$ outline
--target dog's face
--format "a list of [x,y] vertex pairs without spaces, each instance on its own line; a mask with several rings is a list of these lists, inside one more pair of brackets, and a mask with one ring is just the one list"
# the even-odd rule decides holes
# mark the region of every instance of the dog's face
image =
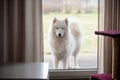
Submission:
[[56,36],[60,38],[61,38],[67,33],[68,29],[68,22],[67,18],[63,20],[59,20],[55,18],[54,17],[52,28],[53,26],[53,30]]

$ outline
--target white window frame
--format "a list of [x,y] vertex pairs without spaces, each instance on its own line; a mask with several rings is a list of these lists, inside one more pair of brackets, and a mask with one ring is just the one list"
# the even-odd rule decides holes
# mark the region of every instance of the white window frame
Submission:
[[[57,79],[55,78],[59,79],[72,78],[90,78],[91,73],[92,74],[94,74],[98,73],[98,65],[97,66],[97,68],[89,69],[66,69],[68,70],[62,69],[50,69],[49,71],[49,75],[51,79]],[[42,48],[41,53],[40,55],[42,56],[39,58],[43,59],[40,61],[44,62],[44,53],[43,49],[44,51],[43,46],[44,46],[43,41],[43,28],[42,21],[43,23],[42,19],[43,21],[42,14],[43,14],[42,11],[42,0],[38,0],[41,2],[39,2],[40,6],[39,5],[40,11],[40,24],[41,22],[40,26],[41,26],[40,32],[41,36],[40,34],[41,39],[40,37],[40,44],[42,45],[41,48],[42,46],[41,50]],[[98,64],[98,58],[97,59],[97,64]],[[98,57],[98,55],[96,56]]]

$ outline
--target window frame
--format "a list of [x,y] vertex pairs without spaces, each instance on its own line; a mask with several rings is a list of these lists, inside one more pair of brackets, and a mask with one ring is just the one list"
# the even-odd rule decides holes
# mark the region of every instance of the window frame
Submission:
[[[91,73],[92,74],[94,74],[98,73],[98,52],[97,54],[97,68],[87,69],[66,69],[68,70],[64,69],[50,69],[49,71],[49,75],[51,79],[67,79],[70,78],[68,79],[73,78],[90,78]],[[40,38],[41,40],[40,39],[42,47],[44,47],[44,46],[43,42],[44,43],[43,39],[43,24],[42,26],[43,22],[43,18],[42,5],[42,0],[40,0],[40,14],[41,18],[40,22],[41,24],[41,28],[42,30],[40,31],[41,35],[40,35],[42,38]],[[42,53],[40,57],[41,57],[43,63],[44,61],[44,48],[42,48]]]

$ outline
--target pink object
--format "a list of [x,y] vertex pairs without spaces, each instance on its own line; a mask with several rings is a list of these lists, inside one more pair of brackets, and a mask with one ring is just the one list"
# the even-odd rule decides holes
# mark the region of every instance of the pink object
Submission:
[[91,80],[112,80],[112,74],[94,74],[92,75],[91,76]]
[[98,35],[109,36],[115,38],[116,37],[120,37],[120,31],[118,30],[108,30],[104,31],[95,31],[95,34]]

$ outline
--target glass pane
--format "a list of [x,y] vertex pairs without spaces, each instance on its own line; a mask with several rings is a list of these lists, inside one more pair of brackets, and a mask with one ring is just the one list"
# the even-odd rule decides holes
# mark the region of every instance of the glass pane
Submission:
[[[73,23],[76,22],[77,28],[79,25],[80,30],[82,33],[82,38],[80,38],[80,40],[82,39],[80,50],[78,53],[80,55],[77,55],[77,66],[73,66],[74,64],[74,58],[72,57],[69,58],[69,55],[66,55],[66,57],[65,56],[64,54],[66,54],[69,50],[69,49],[69,47],[67,47],[67,51],[64,52],[64,51],[60,54],[58,54],[59,58],[61,56],[63,56],[64,58],[62,58],[58,65],[58,69],[63,69],[63,65],[66,63],[62,64],[62,60],[64,62],[67,59],[64,59],[68,57],[68,63],[70,63],[70,66],[67,68],[73,69],[77,68],[78,69],[84,69],[93,68],[97,68],[97,36],[94,35],[94,31],[98,30],[98,0],[43,0],[43,20],[44,38],[44,57],[45,61],[49,62],[50,64],[50,69],[56,69],[54,68],[55,58],[54,60],[55,55],[52,55],[51,52],[50,47],[48,46],[50,42],[51,42],[52,45],[56,45],[59,44],[57,47],[52,47],[53,53],[54,54],[60,53],[60,47],[61,49],[63,46],[61,44],[67,44],[67,42],[61,41],[57,41],[53,43],[50,41],[49,42],[48,38],[55,39],[50,33],[49,35],[50,28],[52,28],[52,29],[50,30],[54,31],[55,35],[58,37],[62,38],[64,37],[59,37],[69,32],[70,32],[67,36],[71,38],[73,40],[71,41],[68,40],[69,44],[76,43],[74,44],[70,47],[71,48],[70,50],[72,50],[74,51],[77,47],[74,47],[73,46],[74,45],[81,41],[75,41],[77,40],[76,36],[72,34],[72,31],[73,29],[69,27],[69,24],[71,24],[73,19]],[[68,25],[69,29],[65,27]],[[62,19],[62,21],[59,21],[59,19]],[[72,51],[71,52],[70,54],[72,54]],[[67,20],[64,19],[67,18]],[[53,29],[53,26],[55,28]],[[64,49],[61,50],[61,51],[64,50]],[[57,51],[57,53],[54,52]],[[57,19],[54,18],[56,17]],[[58,56],[57,59],[58,61]],[[59,34],[60,32],[60,36]],[[76,48],[74,49],[72,48]]]

